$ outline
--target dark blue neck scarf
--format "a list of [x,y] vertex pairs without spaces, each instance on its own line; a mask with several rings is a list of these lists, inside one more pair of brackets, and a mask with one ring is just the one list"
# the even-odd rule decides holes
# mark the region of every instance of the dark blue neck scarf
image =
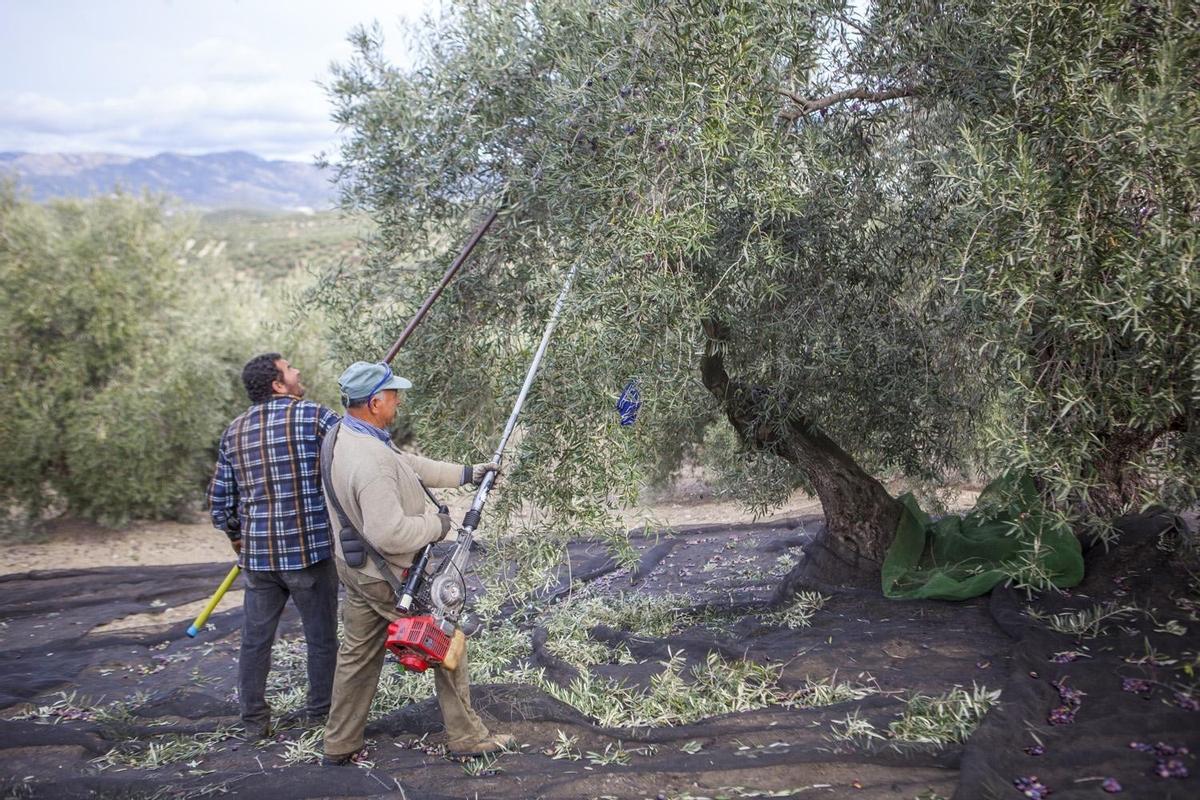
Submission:
[[349,429],[358,433],[369,435],[374,437],[385,443],[390,443],[391,439],[389,432],[369,423],[348,414],[343,417],[342,423]]

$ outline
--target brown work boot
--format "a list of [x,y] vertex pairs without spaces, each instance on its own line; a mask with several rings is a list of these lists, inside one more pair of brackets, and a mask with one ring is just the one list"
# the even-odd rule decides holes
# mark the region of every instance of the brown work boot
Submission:
[[241,724],[245,735],[246,741],[250,742],[269,738],[273,735],[274,730],[269,721],[245,721],[243,720]]
[[337,755],[324,755],[321,762],[323,766],[341,766],[356,765],[362,762],[369,760],[369,752],[368,748],[364,747],[353,753]]
[[459,740],[448,743],[447,748],[447,755],[456,758],[468,758],[489,755],[516,748],[516,738],[508,734],[492,734],[482,739],[472,740]]

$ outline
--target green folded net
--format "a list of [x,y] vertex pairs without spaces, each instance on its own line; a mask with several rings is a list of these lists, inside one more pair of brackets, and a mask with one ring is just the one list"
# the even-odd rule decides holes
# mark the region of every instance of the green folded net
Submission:
[[883,595],[895,599],[936,599],[961,600],[982,595],[1014,574],[1035,575],[1062,589],[1075,586],[1083,579],[1084,567],[1079,541],[1067,525],[1047,513],[1028,475],[999,477],[983,490],[974,509],[964,516],[950,515],[933,522],[909,493],[899,498],[902,508],[895,538],[881,567]]

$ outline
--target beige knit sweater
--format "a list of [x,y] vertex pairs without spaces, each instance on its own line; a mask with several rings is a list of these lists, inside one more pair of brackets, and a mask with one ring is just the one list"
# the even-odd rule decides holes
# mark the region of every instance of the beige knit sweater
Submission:
[[[441,526],[436,510],[421,488],[418,477],[430,488],[459,487],[464,465],[437,461],[401,452],[393,445],[339,426],[330,478],[333,490],[351,522],[394,567],[396,575],[411,565],[418,549],[441,536]],[[337,558],[345,563],[337,532],[340,528],[333,505],[326,497],[332,527]],[[369,556],[360,572],[382,580],[382,575]]]

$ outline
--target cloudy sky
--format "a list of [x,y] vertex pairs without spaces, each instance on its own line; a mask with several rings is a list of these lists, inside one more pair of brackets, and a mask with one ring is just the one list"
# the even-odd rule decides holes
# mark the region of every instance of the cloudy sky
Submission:
[[353,26],[378,21],[384,30],[387,53],[394,62],[409,63],[404,24],[440,7],[437,0],[0,0],[0,151],[57,152],[105,152],[147,156],[164,151],[191,153],[243,149],[270,158],[310,160],[317,152],[336,148],[337,132],[329,117],[330,107],[318,82],[327,79],[329,62],[345,60],[352,52],[344,39]]

